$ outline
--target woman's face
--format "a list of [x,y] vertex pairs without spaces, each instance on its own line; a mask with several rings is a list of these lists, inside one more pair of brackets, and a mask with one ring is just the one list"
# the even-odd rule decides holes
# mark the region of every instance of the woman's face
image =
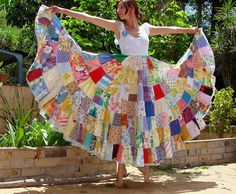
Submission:
[[116,11],[118,15],[121,20],[127,20],[129,18],[128,11],[126,7],[123,2],[120,1],[118,4],[117,9]]

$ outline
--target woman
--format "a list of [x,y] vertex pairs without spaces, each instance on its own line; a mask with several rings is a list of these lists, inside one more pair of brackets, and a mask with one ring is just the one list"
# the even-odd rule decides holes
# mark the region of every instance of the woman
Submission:
[[[135,38],[139,38],[143,39],[143,44],[140,45],[142,49],[139,49],[135,44],[135,48],[125,48],[125,44],[130,43],[123,42],[129,40],[122,40],[120,45],[122,54],[131,55],[148,55],[148,41],[147,37],[142,35],[142,29],[145,25],[145,30],[147,31],[148,35],[152,36],[164,34],[180,34],[185,33],[194,34],[199,31],[197,27],[191,28],[169,27],[160,27],[151,25],[146,23],[140,27],[137,20],[142,19],[143,15],[140,11],[137,3],[133,0],[119,0],[116,6],[116,12],[120,21],[105,19],[87,14],[85,13],[77,12],[55,6],[49,7],[52,12],[64,14],[71,16],[77,19],[86,21],[106,29],[114,32],[116,37],[119,41],[122,35],[120,33],[122,29],[127,31],[127,35],[129,35]],[[117,186],[121,186],[123,182],[123,176],[125,176],[127,172],[125,168],[125,164],[119,163],[118,168],[117,178],[115,184]],[[150,174],[149,167],[145,165],[144,169],[139,168],[144,174],[144,182],[150,182]],[[125,35],[125,31],[123,31],[123,35]]]
[[[165,34],[180,34],[185,33],[194,34],[200,30],[196,27],[192,28],[168,27],[161,27],[150,25],[149,23],[145,23],[140,26],[137,21],[142,18],[143,14],[141,13],[135,0],[119,0],[116,6],[116,10],[119,20],[110,20],[80,12],[73,11],[55,6],[49,7],[48,10],[57,13],[65,14],[73,17],[77,19],[89,22],[93,24],[114,32],[116,40],[120,47],[122,54],[126,55],[143,56],[148,56],[149,36]],[[160,145],[159,140],[152,140],[149,138],[159,137],[164,134],[168,136],[170,132],[166,132],[166,130],[158,131],[159,135],[155,133],[153,136],[149,136],[149,133],[143,132],[137,133],[136,125],[129,115],[125,114],[120,117],[115,113],[113,125],[117,119],[125,126],[129,126],[129,130],[124,136],[122,130],[112,135],[113,131],[109,129],[108,136],[108,141],[113,142],[113,155],[116,149],[116,157],[118,158],[121,142],[126,141],[126,137],[127,133],[130,138],[127,142],[133,145],[128,152],[130,156],[125,156],[130,159],[119,161],[117,176],[114,184],[118,187],[122,186],[123,182],[123,177],[127,175],[127,171],[125,167],[125,162],[130,163],[133,157],[137,156],[135,164],[144,175],[144,182],[151,182],[150,175],[149,165],[153,165],[153,162],[149,162],[146,156],[150,156],[150,149],[143,148],[143,153],[136,153],[141,150],[136,149],[137,142],[142,141],[141,148],[146,143],[151,145],[156,144]],[[144,117],[138,116],[136,122],[139,123],[140,119],[144,119],[141,122],[144,127],[141,128],[150,128],[149,122],[154,110],[151,110],[153,106],[151,99],[143,104],[144,110]],[[171,140],[163,136],[162,149],[155,147],[161,159],[155,162],[156,166],[165,158],[172,158],[171,154],[168,155],[168,151],[166,151],[163,157],[163,151],[169,145],[165,143],[175,140],[171,139]],[[167,126],[168,129],[174,126],[176,122],[169,123],[169,121],[165,114],[160,114],[162,120],[161,121],[163,126]],[[164,94],[158,85],[154,87],[154,92],[157,97],[156,99],[160,99]],[[135,95],[129,95],[130,101],[137,102],[137,92],[135,88],[134,91]],[[149,66],[152,70],[152,63],[148,57],[147,59]],[[150,96],[146,95],[144,91],[144,98],[149,99]],[[142,70],[138,70],[136,74],[142,74]],[[117,133],[121,136],[119,140],[117,140]],[[190,136],[182,140],[194,138]],[[141,90],[147,90],[146,85]],[[184,100],[189,97],[186,93]],[[123,154],[126,153],[122,146]],[[28,84],[30,81],[28,75]],[[118,129],[115,126],[114,131]],[[126,115],[126,119],[122,118]],[[141,77],[144,75],[137,75]],[[143,79],[143,85],[145,85],[144,81]],[[126,109],[133,109],[130,107]],[[125,119],[126,124],[123,123]],[[153,154],[157,156],[157,153]],[[179,135],[175,133],[174,135]],[[169,127],[170,123],[171,127]]]

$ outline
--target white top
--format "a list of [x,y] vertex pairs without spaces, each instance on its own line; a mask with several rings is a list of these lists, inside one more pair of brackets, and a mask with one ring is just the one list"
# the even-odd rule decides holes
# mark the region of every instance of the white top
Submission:
[[143,23],[140,27],[140,35],[139,37],[135,37],[129,34],[125,28],[124,23],[120,21],[118,21],[120,25],[120,37],[119,41],[115,35],[115,44],[119,45],[120,49],[122,54],[127,55],[148,55],[149,41],[149,36],[150,30],[149,32],[150,24],[148,23]]

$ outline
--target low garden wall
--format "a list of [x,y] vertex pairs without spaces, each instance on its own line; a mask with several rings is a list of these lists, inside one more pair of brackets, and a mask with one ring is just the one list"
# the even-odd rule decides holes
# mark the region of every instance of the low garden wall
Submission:
[[53,147],[31,148],[10,148],[4,147],[0,148],[0,182],[7,181],[17,180],[21,179],[38,178],[76,178],[88,176],[93,176],[103,174],[116,174],[116,163],[114,162],[103,161],[94,156],[89,155],[87,152],[80,149],[76,147],[68,146],[64,146],[62,147]]
[[[31,148],[0,148],[0,181],[16,180],[16,179],[40,177],[45,178],[64,178],[68,177],[72,178],[77,177],[92,176],[102,174],[116,174],[116,163],[114,162],[103,161],[94,156],[89,155],[88,153],[76,147],[70,146],[65,146],[63,147],[53,147]],[[218,164],[236,162],[236,138],[224,138],[226,139],[198,140],[190,141],[186,143],[186,149],[175,153],[173,158],[165,161],[160,165],[162,166],[182,167],[185,166],[190,167],[204,164],[205,165]]]
[[186,142],[186,149],[174,153],[174,155],[172,159],[165,160],[161,165],[163,166],[182,167],[186,166],[189,167],[197,166],[202,165],[208,165],[219,164],[236,162],[236,139],[235,137],[233,138],[212,139],[204,140],[194,140]]

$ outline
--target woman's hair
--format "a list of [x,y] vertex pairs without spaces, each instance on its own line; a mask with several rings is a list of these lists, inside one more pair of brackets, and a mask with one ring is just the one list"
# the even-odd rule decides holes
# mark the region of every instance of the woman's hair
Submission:
[[[140,10],[138,5],[135,0],[119,0],[116,4],[115,8],[117,11],[118,5],[121,1],[122,2],[126,8],[126,13],[127,13],[129,8],[132,7],[135,9],[135,15],[138,20],[139,20],[143,19],[144,15]],[[117,16],[120,21],[121,19],[119,17],[118,13]]]

